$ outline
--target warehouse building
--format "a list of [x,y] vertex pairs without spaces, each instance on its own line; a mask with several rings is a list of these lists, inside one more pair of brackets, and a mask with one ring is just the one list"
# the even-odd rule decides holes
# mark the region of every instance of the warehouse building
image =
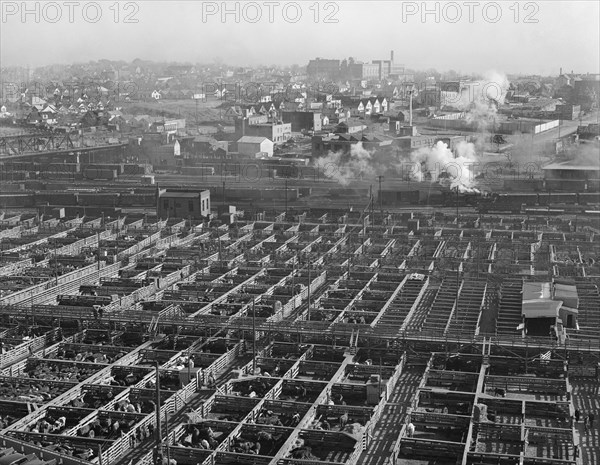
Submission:
[[184,218],[201,219],[210,216],[210,190],[188,190],[182,191],[171,189],[164,189],[159,192],[157,210],[157,214],[161,219],[172,218]]
[[260,153],[265,155],[269,157],[273,157],[273,147],[274,145],[272,141],[265,137],[259,136],[244,136],[238,140],[238,150],[239,154],[253,157]]

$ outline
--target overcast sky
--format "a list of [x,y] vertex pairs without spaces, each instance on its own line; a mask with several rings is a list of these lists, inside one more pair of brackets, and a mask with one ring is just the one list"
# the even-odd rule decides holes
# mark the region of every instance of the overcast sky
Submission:
[[566,71],[599,73],[600,63],[600,1],[572,1],[426,2],[430,13],[423,17],[423,2],[387,1],[288,2],[283,1],[225,2],[231,13],[222,18],[222,2],[206,2],[191,0],[117,2],[103,0],[96,3],[78,0],[71,6],[68,1],[44,2],[27,2],[30,12],[23,17],[21,2],[0,0],[2,11],[0,30],[1,66],[85,62],[104,58],[118,60],[146,59],[206,63],[218,59],[231,65],[296,64],[304,65],[313,57],[334,58],[354,57],[359,60],[388,59],[390,50],[395,50],[395,61],[413,69],[435,68],[440,71],[452,69],[463,72],[481,72],[494,69],[508,73],[530,73],[557,74],[561,66]]

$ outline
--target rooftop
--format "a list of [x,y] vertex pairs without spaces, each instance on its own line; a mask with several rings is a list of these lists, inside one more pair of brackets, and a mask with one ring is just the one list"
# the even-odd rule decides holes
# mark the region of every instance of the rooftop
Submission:
[[586,165],[574,164],[570,161],[566,161],[564,162],[552,163],[543,167],[542,170],[572,170],[593,171],[600,171],[600,165]]
[[267,138],[262,136],[243,136],[236,142],[241,143],[261,143],[265,141],[271,141]]
[[199,197],[200,196],[200,192],[180,192],[174,191],[176,192],[165,192],[160,194],[160,198],[185,198],[194,199]]

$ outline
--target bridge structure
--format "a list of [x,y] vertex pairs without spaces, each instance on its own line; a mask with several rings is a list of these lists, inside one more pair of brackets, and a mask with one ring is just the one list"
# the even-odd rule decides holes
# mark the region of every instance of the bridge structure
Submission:
[[0,137],[0,160],[4,161],[15,160],[37,160],[50,161],[54,159],[59,159],[63,162],[66,158],[73,162],[100,162],[119,161],[128,144],[120,143],[110,143],[102,139],[87,137],[79,137],[75,138],[66,133],[48,132],[25,134]]

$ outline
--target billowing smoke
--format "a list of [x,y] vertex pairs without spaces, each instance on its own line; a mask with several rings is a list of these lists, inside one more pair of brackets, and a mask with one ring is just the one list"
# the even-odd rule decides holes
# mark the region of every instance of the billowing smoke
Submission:
[[570,163],[579,166],[589,166],[598,167],[600,164],[600,146],[597,141],[593,143],[583,143],[575,147],[576,148],[569,153],[569,158],[571,158]]
[[494,108],[498,105],[504,104],[505,99],[510,83],[505,75],[496,71],[488,71],[483,79],[467,83],[460,89],[460,93],[454,99],[450,99],[448,103],[462,111],[469,111],[472,105],[480,103],[486,104],[481,108],[487,108],[489,103],[495,104]]
[[478,143],[484,143],[488,138],[487,137],[493,130],[497,120],[498,107],[504,103],[510,84],[506,76],[502,73],[495,71],[490,71],[485,74],[485,78],[468,84],[465,88],[461,89],[458,99],[453,106],[466,113],[465,117],[468,122],[476,126],[481,138]]
[[338,152],[330,152],[324,157],[320,158],[315,162],[315,166],[327,177],[337,180],[342,185],[347,186],[354,180],[361,177],[373,177],[379,172],[374,159],[373,152],[368,151],[363,147],[362,142],[351,145],[350,153]]
[[448,184],[450,188],[458,188],[460,192],[480,192],[474,187],[476,183],[473,170],[473,164],[477,162],[475,151],[475,147],[472,143],[460,142],[456,148],[457,154],[456,158],[445,142],[439,141],[431,148],[423,148],[411,154],[411,160],[414,165],[411,175],[412,179],[421,182],[426,180],[426,174],[429,173],[432,182],[439,182],[443,184]]

